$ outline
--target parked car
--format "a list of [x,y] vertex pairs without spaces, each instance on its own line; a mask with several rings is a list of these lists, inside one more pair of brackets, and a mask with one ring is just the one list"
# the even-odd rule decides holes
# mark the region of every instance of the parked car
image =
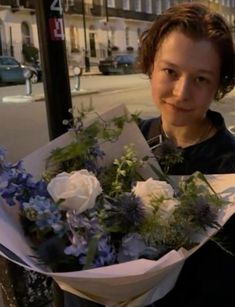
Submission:
[[113,57],[108,57],[107,59],[99,61],[99,70],[102,74],[106,75],[113,74],[128,74],[135,73],[139,72],[136,65],[136,56],[135,56],[131,54],[121,54]]
[[14,84],[18,84],[25,83],[24,71],[27,69],[32,73],[32,83],[35,83],[39,81],[40,77],[38,70],[34,67],[30,65],[23,65],[18,62],[15,58],[8,56],[0,56],[0,84],[7,84],[11,83]]

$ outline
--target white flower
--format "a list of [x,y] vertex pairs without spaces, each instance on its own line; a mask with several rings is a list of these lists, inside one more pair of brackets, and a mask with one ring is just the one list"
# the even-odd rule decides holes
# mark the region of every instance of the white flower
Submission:
[[159,197],[162,196],[165,198],[172,198],[174,194],[174,191],[172,187],[168,183],[164,181],[160,181],[149,178],[148,180],[144,181],[138,181],[135,186],[132,190],[136,196],[140,197],[140,198],[145,205],[147,205],[152,197],[155,196]]
[[54,178],[50,181],[47,187],[49,193],[54,201],[65,200],[61,203],[61,207],[66,209],[77,210],[78,214],[88,209],[91,209],[95,204],[96,197],[102,192],[102,189],[99,182],[96,177],[85,169],[81,170],[70,173],[63,172],[59,174]]
[[174,191],[171,185],[164,181],[160,181],[149,178],[148,180],[144,181],[138,181],[132,191],[136,196],[140,198],[143,203],[148,210],[151,215],[153,209],[151,205],[150,204],[151,199],[154,197],[164,197],[165,199],[162,203],[159,209],[160,215],[164,218],[170,215],[171,215],[175,208],[178,203],[178,200],[173,198],[174,192]]
[[169,218],[172,214],[176,208],[176,207],[179,203],[179,201],[175,198],[171,198],[173,199],[168,199],[164,200],[162,204],[161,204],[158,212],[160,213],[160,217],[165,220]]

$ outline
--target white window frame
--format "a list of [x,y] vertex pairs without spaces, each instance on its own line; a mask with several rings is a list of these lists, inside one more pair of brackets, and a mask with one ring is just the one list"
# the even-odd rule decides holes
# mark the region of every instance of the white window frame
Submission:
[[140,12],[141,12],[141,0],[135,0],[135,11]]
[[115,6],[115,0],[106,0],[107,2],[107,7],[109,7],[114,8]]
[[152,0],[145,0],[145,12],[148,13],[152,13]]
[[162,13],[162,1],[160,0],[158,1],[156,1],[156,14],[159,15]]
[[129,0],[122,0],[123,11],[124,10],[130,10],[130,4]]

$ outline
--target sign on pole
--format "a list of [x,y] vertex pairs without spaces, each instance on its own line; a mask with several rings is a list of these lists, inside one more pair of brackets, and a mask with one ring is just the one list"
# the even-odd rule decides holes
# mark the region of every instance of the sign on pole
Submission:
[[68,112],[72,106],[70,86],[66,51],[64,26],[63,17],[63,12],[61,0],[36,0],[35,5],[36,15],[38,31],[40,51],[43,74],[43,79],[45,95],[48,122],[49,136],[51,140],[66,132],[66,127],[62,124],[62,120],[71,118],[71,113]]

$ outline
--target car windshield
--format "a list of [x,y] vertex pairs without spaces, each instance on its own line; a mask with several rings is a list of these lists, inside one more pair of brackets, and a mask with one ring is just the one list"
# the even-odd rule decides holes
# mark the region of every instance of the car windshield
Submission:
[[135,58],[131,55],[119,55],[115,57],[115,61],[119,62],[120,63],[131,63],[135,61]]
[[3,57],[4,58],[0,58],[0,65],[6,65],[13,66],[17,66],[19,65],[18,62],[11,58]]

